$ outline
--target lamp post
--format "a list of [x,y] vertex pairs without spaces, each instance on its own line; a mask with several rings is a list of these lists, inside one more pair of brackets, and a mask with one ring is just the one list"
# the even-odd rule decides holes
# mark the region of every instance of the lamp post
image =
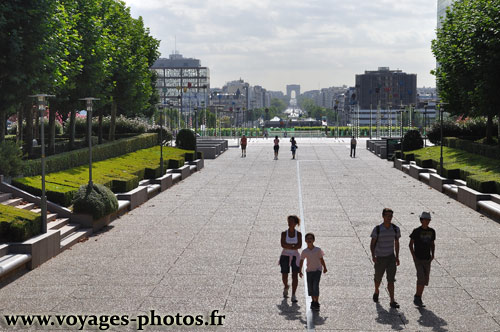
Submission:
[[428,105],[426,102],[424,105],[424,147],[426,147],[427,124],[427,109]]
[[87,124],[89,149],[89,182],[88,184],[90,188],[93,184],[92,179],[92,135],[91,137],[92,129],[92,117],[93,105],[92,105],[94,100],[100,100],[99,98],[88,97],[79,99],[80,100],[86,101],[87,120]]
[[405,110],[403,105],[400,105],[400,127],[401,145],[401,157],[403,160],[403,152],[404,154],[403,145],[404,138],[403,121],[403,114],[404,110]]
[[391,102],[388,102],[389,124],[389,136],[391,139],[392,135],[392,112],[391,108],[392,104]]
[[159,103],[158,105],[157,103],[158,110],[160,114],[160,175],[163,176],[164,174],[164,170],[163,151],[163,119],[164,107],[165,105],[161,103]]
[[44,114],[46,110],[46,98],[51,97],[55,97],[54,95],[42,94],[38,94],[36,95],[30,95],[30,97],[37,98],[38,103],[38,107],[40,114],[40,129],[41,151],[41,159],[42,183],[41,206],[42,228],[42,233],[47,233],[47,202],[45,186],[45,153],[44,130]]
[[443,118],[444,106],[448,103],[445,103],[443,102],[439,104],[440,120],[440,173],[439,173],[442,177],[443,171]]

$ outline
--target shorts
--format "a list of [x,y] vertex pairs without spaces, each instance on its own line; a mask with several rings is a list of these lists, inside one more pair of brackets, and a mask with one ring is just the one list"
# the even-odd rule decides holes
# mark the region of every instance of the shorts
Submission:
[[430,271],[431,267],[431,261],[429,258],[428,260],[420,259],[416,258],[414,262],[415,264],[417,275],[417,285],[420,285],[427,286],[429,282]]
[[241,148],[242,150],[246,150],[246,143],[244,146],[242,143]]
[[395,278],[397,268],[396,265],[396,258],[394,254],[389,256],[381,257],[377,257],[377,261],[374,266],[375,270],[374,278],[375,282],[381,282],[384,274],[386,272],[387,283],[392,283],[396,281]]
[[299,266],[297,266],[296,261],[296,257],[294,256],[292,257],[292,261],[290,265],[290,258],[289,256],[281,255],[280,257],[279,264],[280,262],[281,272],[282,274],[286,274],[290,273],[290,266],[293,273],[298,273],[300,270]]
[[313,271],[309,272],[305,272],[307,273],[307,277],[308,295],[311,296],[319,296],[319,284],[322,272],[320,271]]
[[274,147],[274,151],[277,152],[279,151],[279,145],[275,145]]

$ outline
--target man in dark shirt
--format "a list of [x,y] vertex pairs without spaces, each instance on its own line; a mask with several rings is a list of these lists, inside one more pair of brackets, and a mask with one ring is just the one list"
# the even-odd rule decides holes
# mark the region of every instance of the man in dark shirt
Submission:
[[421,297],[424,290],[424,287],[428,285],[431,265],[431,261],[434,259],[436,234],[434,230],[428,226],[431,220],[431,216],[429,212],[423,212],[420,216],[421,226],[413,230],[410,236],[409,246],[415,265],[417,273],[416,293],[414,297],[414,304],[420,307],[424,307]]

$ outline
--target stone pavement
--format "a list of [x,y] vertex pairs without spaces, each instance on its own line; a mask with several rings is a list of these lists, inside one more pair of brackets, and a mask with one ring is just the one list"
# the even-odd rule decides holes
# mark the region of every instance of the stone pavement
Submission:
[[[500,225],[393,168],[391,163],[378,158],[366,150],[364,140],[358,144],[357,159],[349,158],[348,140],[320,139],[298,139],[298,160],[291,160],[288,139],[281,147],[279,160],[273,161],[272,140],[250,139],[246,158],[240,158],[240,149],[230,149],[217,159],[205,161],[205,168],[112,223],[110,229],[92,237],[0,289],[0,330],[13,331],[4,324],[4,314],[75,314],[85,315],[112,314],[138,316],[153,310],[160,315],[209,315],[214,310],[225,316],[224,326],[180,327],[149,326],[146,331],[183,330],[226,331],[304,330],[375,331],[396,330],[419,331],[500,331]],[[281,278],[277,264],[280,252],[280,233],[287,228],[286,215],[302,213],[305,231],[316,233],[316,245],[324,249],[328,273],[322,277],[320,285],[321,312],[307,320],[306,299],[303,280],[299,281],[298,304],[283,299]],[[400,264],[396,278],[396,300],[402,305],[400,310],[390,309],[387,291],[382,291],[379,305],[372,302],[373,271],[369,249],[370,233],[373,227],[382,221],[381,212],[385,206],[394,209],[394,222],[402,228]],[[433,263],[430,284],[423,294],[426,309],[418,309],[412,304],[416,278],[408,246],[410,231],[419,225],[418,214],[424,210],[433,212],[432,226],[437,232],[436,259]],[[41,330],[77,330],[79,326],[52,326]],[[112,327],[114,331],[136,331],[136,325]]]

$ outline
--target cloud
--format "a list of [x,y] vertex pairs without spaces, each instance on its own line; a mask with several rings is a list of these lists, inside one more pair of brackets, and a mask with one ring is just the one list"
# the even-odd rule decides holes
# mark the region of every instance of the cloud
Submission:
[[436,21],[436,0],[401,0],[397,1],[377,0],[342,1],[336,0],[276,0],[272,1],[252,0],[221,1],[217,0],[125,0],[134,17],[142,16],[146,26],[150,27],[152,35],[161,40],[160,50],[163,57],[167,57],[175,47],[173,40],[177,39],[177,48],[184,56],[197,58],[211,69],[211,86],[221,86],[226,82],[240,77],[249,82],[273,90],[284,90],[290,79],[303,85],[303,90],[318,88],[318,82],[324,87],[332,85],[353,84],[355,75],[382,66],[398,67],[404,71],[417,73],[419,86],[434,85],[434,79],[428,72],[435,66],[429,43],[434,37]]

